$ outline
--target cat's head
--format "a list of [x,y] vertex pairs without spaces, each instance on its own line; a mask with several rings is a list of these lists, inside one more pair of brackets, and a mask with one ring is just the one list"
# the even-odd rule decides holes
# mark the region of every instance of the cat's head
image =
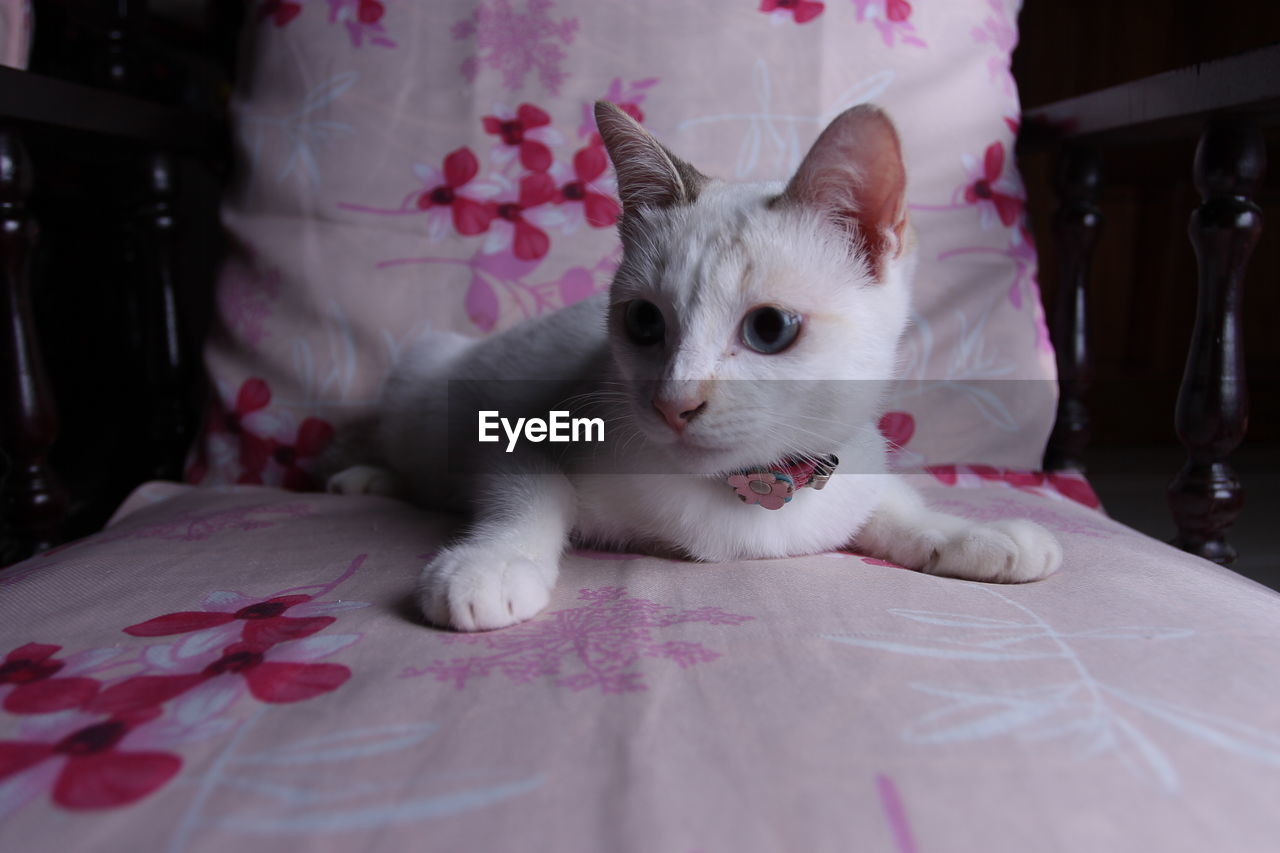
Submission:
[[702,474],[725,472],[791,455],[834,453],[862,430],[874,429],[884,385],[894,375],[899,340],[907,323],[915,241],[907,224],[904,168],[897,134],[886,114],[869,104],[851,109],[831,121],[787,184],[743,184],[709,178],[668,151],[628,115],[608,103],[598,103],[596,120],[618,176],[624,258],[611,287],[608,325],[613,358],[628,395],[633,424],[681,470]]

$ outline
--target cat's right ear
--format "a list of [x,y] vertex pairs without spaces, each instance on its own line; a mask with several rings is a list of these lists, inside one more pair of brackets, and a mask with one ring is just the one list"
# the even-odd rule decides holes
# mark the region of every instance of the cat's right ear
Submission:
[[598,129],[617,174],[619,196],[625,213],[631,213],[642,207],[663,208],[692,203],[708,179],[689,164],[672,154],[627,113],[609,102],[599,101],[595,103],[595,116]]

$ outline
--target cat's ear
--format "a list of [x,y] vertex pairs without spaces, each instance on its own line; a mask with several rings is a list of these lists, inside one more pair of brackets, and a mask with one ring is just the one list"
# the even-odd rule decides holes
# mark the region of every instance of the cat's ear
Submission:
[[906,176],[897,131],[884,111],[872,105],[864,104],[852,108],[837,116],[821,134],[788,184],[778,203],[816,207],[854,240],[867,259],[874,275],[878,277],[886,262],[902,254],[907,220],[905,192]]
[[693,202],[708,179],[690,165],[672,154],[627,113],[611,103],[600,101],[595,104],[595,115],[598,129],[617,174],[619,196],[625,213],[644,207],[664,208]]

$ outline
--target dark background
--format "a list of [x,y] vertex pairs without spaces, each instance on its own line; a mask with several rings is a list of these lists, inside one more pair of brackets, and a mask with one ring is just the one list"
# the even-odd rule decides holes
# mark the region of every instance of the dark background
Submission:
[[[1194,318],[1196,295],[1196,262],[1186,231],[1191,211],[1200,202],[1190,176],[1196,140],[1190,138],[1168,143],[1107,148],[1103,152],[1104,186],[1100,205],[1104,218],[1089,285],[1090,317],[1096,379],[1089,409],[1093,419],[1092,446],[1101,448],[1154,443],[1177,445],[1171,420]],[[1114,2],[1110,0],[1025,0],[1020,20],[1021,38],[1013,63],[1024,110],[1066,98],[1280,41],[1280,2]],[[1264,229],[1246,276],[1244,333],[1252,407],[1246,442],[1280,442],[1280,336],[1275,325],[1280,316],[1280,133],[1268,132],[1269,173],[1263,191],[1254,199],[1263,209]],[[1051,157],[1041,154],[1021,158],[1031,222],[1040,254],[1040,278],[1045,304],[1052,306],[1059,278],[1049,224],[1054,206]]]

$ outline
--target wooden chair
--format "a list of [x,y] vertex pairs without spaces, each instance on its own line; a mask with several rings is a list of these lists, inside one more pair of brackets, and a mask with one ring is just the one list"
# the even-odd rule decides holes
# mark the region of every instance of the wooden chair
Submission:
[[[92,61],[63,80],[41,72],[0,68],[0,295],[0,444],[4,464],[0,495],[0,566],[96,528],[128,489],[150,477],[180,478],[203,394],[195,358],[199,337],[187,315],[208,316],[191,281],[180,281],[192,241],[205,268],[214,268],[218,244],[216,176],[226,174],[228,133],[215,91],[227,80],[206,74],[202,105],[180,96],[154,97],[143,4],[121,0],[102,19],[75,19],[83,38],[98,38]],[[1048,470],[1079,466],[1090,429],[1086,402],[1092,379],[1087,314],[1088,265],[1100,232],[1101,151],[1178,134],[1201,134],[1193,169],[1203,202],[1192,216],[1190,232],[1200,267],[1197,317],[1174,421],[1189,458],[1168,489],[1180,547],[1225,564],[1235,557],[1226,532],[1242,509],[1242,490],[1226,459],[1244,435],[1247,404],[1240,325],[1244,272],[1261,228],[1260,211],[1251,199],[1266,170],[1262,132],[1280,118],[1280,51],[1277,46],[1051,104],[1025,114],[1020,151],[1057,151],[1055,242],[1063,285],[1051,315],[1062,391],[1058,419],[1044,463]],[[99,293],[101,306],[126,305],[111,364],[133,372],[120,394],[86,407],[80,397],[92,378],[60,397],[51,385],[46,363],[54,353],[65,377],[106,357],[62,328],[61,303],[39,317],[36,304],[80,292],[58,287],[57,277],[76,267],[40,256],[51,240],[39,203],[48,177],[78,173],[61,162],[109,148],[108,162],[125,175],[111,216],[127,224],[117,298]],[[229,13],[208,42],[184,45],[187,57],[227,73],[238,4],[211,4]],[[113,425],[107,440],[77,435],[59,443],[59,408]],[[79,443],[83,452],[66,451],[62,473],[77,475],[70,491],[50,463],[50,450]],[[205,193],[193,199],[178,177],[193,168],[205,178]]]

